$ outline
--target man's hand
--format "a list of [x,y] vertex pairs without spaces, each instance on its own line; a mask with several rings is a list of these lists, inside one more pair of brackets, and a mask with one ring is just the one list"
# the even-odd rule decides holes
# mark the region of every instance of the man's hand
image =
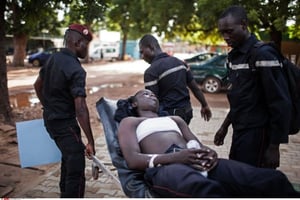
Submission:
[[91,160],[92,159],[92,155],[95,155],[95,149],[93,144],[88,143],[86,146],[85,153],[85,154],[87,157],[87,158]]
[[224,127],[222,125],[216,133],[214,137],[214,144],[217,146],[219,146],[224,144],[224,140],[228,132],[228,127]]
[[212,114],[210,108],[207,106],[203,107],[202,106],[200,113],[201,111],[201,117],[203,117],[205,121],[209,121],[212,116]]

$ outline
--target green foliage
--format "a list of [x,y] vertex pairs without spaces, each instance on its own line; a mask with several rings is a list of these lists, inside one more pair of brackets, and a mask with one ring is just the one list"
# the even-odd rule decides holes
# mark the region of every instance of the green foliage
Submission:
[[144,0],[133,0],[129,1],[123,0],[112,0],[110,7],[107,11],[106,27],[110,30],[119,31],[129,39],[136,39],[140,38],[142,34],[150,31],[151,29],[150,23],[148,23],[148,14],[144,10],[143,6],[146,1]]
[[148,22],[152,25],[153,29],[156,32],[168,38],[176,37],[176,33],[182,30],[182,27],[189,23],[189,21],[193,18],[195,10],[194,1],[181,0],[173,1],[157,0],[155,1],[146,1],[144,7],[144,11],[149,17],[147,18]]
[[[248,13],[249,22],[249,26],[251,31],[258,34],[262,30],[268,31],[270,35],[280,32],[285,33],[289,30],[286,27],[286,23],[288,19],[292,19],[296,16],[299,16],[300,11],[299,0],[274,0],[270,1],[262,0],[223,0],[218,2],[207,0],[197,0],[197,10],[196,14],[198,21],[198,23],[202,25],[202,30],[198,30],[205,33],[211,37],[217,32],[213,28],[218,26],[216,23],[221,12],[227,7],[231,5],[240,5],[244,6]],[[299,27],[295,27],[293,37],[297,35],[297,30],[299,33]]]
[[288,28],[289,29],[288,34],[289,38],[291,38],[295,40],[300,40],[300,30],[299,32],[300,28],[300,25],[293,25]]
[[[300,5],[299,0],[274,0],[270,1],[262,0],[224,0],[220,1],[202,0],[178,0],[174,1],[158,0],[55,0],[48,1],[44,0],[8,0],[6,10],[6,34],[12,34],[21,33],[34,36],[41,35],[42,30],[49,30],[49,35],[59,35],[59,27],[65,27],[71,23],[83,23],[91,27],[94,31],[100,28],[104,28],[115,31],[121,31],[129,39],[138,39],[142,34],[154,32],[169,39],[184,40],[194,43],[200,42],[209,44],[218,43],[222,40],[217,30],[217,23],[218,17],[223,10],[230,5],[242,5],[248,10],[249,26],[251,31],[257,33],[261,31],[289,33],[290,38],[299,38],[299,33]],[[59,9],[65,11],[65,17],[63,21],[57,21],[57,13]],[[287,20],[293,20],[297,23],[287,30],[286,24]]]
[[59,34],[60,23],[57,20],[57,13],[61,6],[60,1],[56,1],[54,0],[50,1],[46,0],[8,0],[7,2],[5,15],[6,19],[6,34],[24,34],[28,36],[40,36],[43,29],[48,30],[51,34],[55,35]]
[[66,25],[74,23],[80,23],[85,24],[91,28],[95,30],[95,28],[98,28],[98,24],[103,21],[104,21],[105,15],[106,10],[108,6],[109,0],[72,0],[67,6],[66,15],[68,16],[66,19]]

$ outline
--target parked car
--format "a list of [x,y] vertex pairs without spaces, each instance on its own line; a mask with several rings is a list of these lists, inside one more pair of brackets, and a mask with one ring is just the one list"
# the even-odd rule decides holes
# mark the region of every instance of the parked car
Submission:
[[63,48],[49,48],[49,49],[29,55],[28,60],[28,62],[32,64],[33,66],[38,67],[44,65],[50,56],[51,55],[56,52],[58,52]]
[[[203,90],[206,92],[211,93],[215,93],[219,92],[222,88],[227,88],[229,87],[229,83],[227,80],[227,70],[226,65],[227,55],[225,54],[216,54],[205,60],[206,56],[211,56],[206,54],[202,56],[202,57],[202,61],[195,61],[195,59],[186,59],[185,61],[188,65],[197,83],[201,84],[203,86]],[[198,59],[199,57],[201,58],[198,54]]]
[[219,54],[215,52],[204,52],[206,53],[202,53],[195,55],[192,57],[184,59],[185,62],[190,63],[196,63],[201,62],[205,60],[209,59]]
[[114,61],[119,59],[119,48],[114,46],[101,46],[93,49],[89,52],[89,56],[92,61],[101,60],[109,60]]

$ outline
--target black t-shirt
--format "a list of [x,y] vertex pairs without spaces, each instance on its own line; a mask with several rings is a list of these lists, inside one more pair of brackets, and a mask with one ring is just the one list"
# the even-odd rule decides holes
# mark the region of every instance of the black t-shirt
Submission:
[[64,119],[71,119],[76,117],[75,110],[74,98],[79,96],[86,97],[85,84],[86,76],[86,72],[82,67],[80,62],[74,53],[67,49],[63,49],[63,50],[52,55],[46,63],[40,70],[40,76],[43,81],[43,91],[42,91],[44,99],[44,116],[45,120]]
[[161,107],[165,110],[177,108],[181,108],[185,107],[190,104],[190,100],[189,91],[186,84],[193,80],[193,76],[184,62],[180,60],[165,53],[160,53],[162,54],[157,55],[152,62],[150,67],[146,70],[144,74],[144,78],[145,88],[150,90],[158,97]]

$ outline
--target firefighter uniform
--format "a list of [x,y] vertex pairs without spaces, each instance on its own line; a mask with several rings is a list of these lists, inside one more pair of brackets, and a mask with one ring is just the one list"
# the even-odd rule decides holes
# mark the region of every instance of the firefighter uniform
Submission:
[[[252,35],[240,48],[235,48],[229,53],[227,66],[228,68],[228,77],[232,86],[228,94],[228,98],[230,105],[230,110],[229,117],[232,123],[233,133],[232,144],[229,157],[231,159],[241,161],[256,166],[260,167],[264,153],[269,144],[288,143],[288,131],[291,112],[291,103],[287,84],[279,58],[275,50],[267,45],[258,48],[254,58],[252,51],[253,44],[258,42],[257,38]],[[251,63],[256,64],[253,67]]]

